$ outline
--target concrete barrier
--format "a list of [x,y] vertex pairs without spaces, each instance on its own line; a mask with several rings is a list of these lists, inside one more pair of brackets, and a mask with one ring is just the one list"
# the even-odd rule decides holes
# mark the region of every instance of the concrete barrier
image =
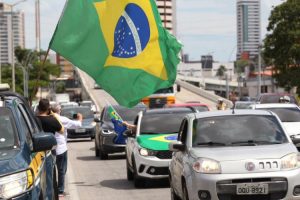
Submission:
[[179,79],[177,79],[175,83],[188,90],[204,98],[208,99],[217,103],[218,99],[222,98],[229,108],[231,108],[233,104],[232,101],[229,100],[215,94],[211,92],[198,87],[186,82]]

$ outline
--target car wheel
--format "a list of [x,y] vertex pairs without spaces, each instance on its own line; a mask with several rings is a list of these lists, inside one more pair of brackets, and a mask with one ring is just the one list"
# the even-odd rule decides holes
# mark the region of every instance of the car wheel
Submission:
[[136,188],[140,188],[144,187],[145,183],[143,179],[142,178],[138,176],[136,166],[134,160],[133,161],[133,172],[134,170],[133,175],[134,185]]
[[182,200],[189,200],[188,191],[185,183],[184,181],[182,186],[183,188],[182,187],[183,196]]
[[53,176],[52,180],[53,184],[53,193],[52,198],[53,200],[57,200],[59,199],[58,192],[58,188],[56,176],[56,170],[54,167],[53,172]]
[[97,146],[96,139],[95,142],[95,156],[98,157],[99,157],[99,148]]
[[101,149],[99,149],[99,156],[101,160],[107,160],[108,158],[108,154],[101,151]]
[[134,175],[130,169],[129,167],[129,163],[127,157],[126,159],[126,163],[127,175],[127,179],[128,181],[132,181],[134,179]]

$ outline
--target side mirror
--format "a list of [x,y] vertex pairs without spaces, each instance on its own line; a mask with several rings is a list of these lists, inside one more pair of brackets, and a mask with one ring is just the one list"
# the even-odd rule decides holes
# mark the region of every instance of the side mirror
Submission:
[[295,146],[296,144],[296,146],[300,144],[300,138],[291,137],[292,141],[294,144]]
[[53,133],[46,133],[42,132],[40,133],[34,134],[32,138],[33,142],[33,152],[37,152],[51,150],[55,145],[56,147],[57,143],[55,137]]
[[135,138],[135,131],[128,129],[129,130],[124,131],[123,135],[126,135],[124,136]]
[[179,141],[175,142],[173,142],[169,143],[169,150],[174,152],[183,151],[185,150],[185,144],[183,144]]
[[180,92],[181,88],[181,86],[179,85],[177,85],[177,92]]

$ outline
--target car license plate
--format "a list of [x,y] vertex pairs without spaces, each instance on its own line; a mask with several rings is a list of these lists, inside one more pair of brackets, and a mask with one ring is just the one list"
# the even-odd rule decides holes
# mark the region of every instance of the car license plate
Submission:
[[256,183],[247,183],[243,184],[238,184],[236,188],[236,191],[237,195],[244,195],[261,194],[268,194],[268,184]]
[[87,130],[83,129],[75,129],[75,132],[78,133],[83,133]]

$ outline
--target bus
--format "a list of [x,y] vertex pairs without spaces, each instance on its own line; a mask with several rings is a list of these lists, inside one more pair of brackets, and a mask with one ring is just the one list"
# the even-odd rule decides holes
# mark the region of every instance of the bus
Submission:
[[180,85],[173,85],[173,86],[166,88],[160,89],[153,93],[153,94],[142,99],[142,102],[151,109],[152,108],[162,108],[167,104],[175,104],[175,94],[180,91]]

